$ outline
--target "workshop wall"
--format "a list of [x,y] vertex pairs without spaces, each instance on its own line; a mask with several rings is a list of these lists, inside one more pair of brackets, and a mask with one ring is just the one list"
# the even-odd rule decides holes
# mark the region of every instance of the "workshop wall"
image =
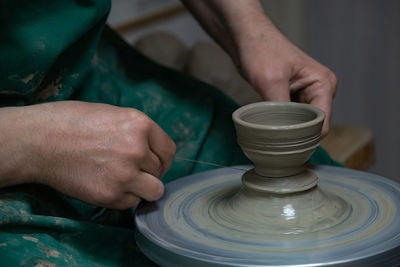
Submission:
[[400,180],[400,86],[398,82],[400,75],[400,1],[394,0],[379,1],[371,0],[358,0],[350,1],[342,0],[328,1],[308,0],[306,4],[307,16],[306,29],[307,51],[315,58],[331,68],[336,74],[339,80],[339,85],[333,108],[333,122],[364,126],[372,129],[375,136],[376,156],[376,162],[370,171],[391,178]]

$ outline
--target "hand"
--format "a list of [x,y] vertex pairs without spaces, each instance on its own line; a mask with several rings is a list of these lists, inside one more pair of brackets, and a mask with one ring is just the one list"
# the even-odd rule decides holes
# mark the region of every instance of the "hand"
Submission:
[[297,101],[311,104],[317,106],[325,112],[326,116],[322,132],[324,136],[328,133],[331,114],[331,107],[337,84],[336,77],[331,71],[308,56],[284,37],[268,18],[258,0],[210,0],[206,1],[182,0],[188,8],[195,16],[208,33],[231,55],[233,61],[259,94],[266,100],[273,101]]
[[278,32],[272,33],[268,32],[269,36],[262,34],[248,39],[240,48],[240,66],[245,76],[253,86],[265,100],[276,101],[294,101],[308,103],[320,108],[325,112],[326,116],[322,131],[323,136],[328,134],[331,115],[332,102],[336,91],[337,81],[335,76],[330,70],[307,55],[286,39],[283,35]]
[[153,121],[140,111],[129,108],[122,108],[109,105],[70,101],[65,101],[22,107],[25,109],[20,118],[30,120],[27,124],[30,128],[23,132],[19,139],[24,140],[27,145],[22,151],[29,154],[30,159],[29,163],[30,175],[24,182],[34,182],[46,184],[70,196],[81,200],[93,205],[117,209],[125,209],[136,205],[141,197],[151,202],[158,199],[163,195],[163,183],[156,177],[161,177],[169,168],[172,162],[175,151],[175,145],[165,132]]

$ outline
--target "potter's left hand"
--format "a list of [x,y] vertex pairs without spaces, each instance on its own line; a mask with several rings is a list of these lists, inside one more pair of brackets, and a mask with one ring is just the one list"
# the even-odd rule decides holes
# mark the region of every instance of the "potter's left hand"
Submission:
[[255,35],[250,37],[244,42],[240,48],[240,67],[244,75],[253,86],[258,93],[266,100],[273,101],[294,101],[311,104],[317,106],[325,112],[326,117],[322,132],[323,136],[328,133],[331,114],[332,101],[336,91],[337,82],[336,77],[330,70],[307,55],[288,40],[279,32],[272,33],[268,31],[264,32],[260,31]]
[[297,101],[314,105],[323,110],[326,116],[322,135],[326,135],[329,129],[332,101],[335,94],[337,82],[334,74],[328,69],[307,55],[285,38],[273,24],[266,15],[258,0],[206,0],[202,1],[190,0],[182,0],[206,30],[231,56],[234,62],[245,77],[265,100],[276,101]]

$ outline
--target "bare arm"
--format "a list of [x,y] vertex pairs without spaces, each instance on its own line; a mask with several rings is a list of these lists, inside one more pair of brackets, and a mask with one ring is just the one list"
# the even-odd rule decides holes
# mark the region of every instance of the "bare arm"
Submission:
[[245,77],[265,100],[282,101],[288,101],[292,100],[312,104],[322,109],[327,114],[322,134],[328,133],[331,114],[332,101],[336,91],[337,82],[334,74],[327,68],[314,60],[290,42],[273,24],[265,14],[258,0],[205,0],[201,1],[191,0],[183,0],[183,2],[199,21],[205,29],[231,56],[234,62]]
[[26,108],[10,107],[0,109],[0,142],[1,146],[0,153],[0,187],[2,187],[29,182],[33,181],[34,171],[34,164],[30,164],[34,159],[30,157],[29,148],[29,135],[34,133],[36,129],[31,123],[32,122],[23,118],[29,117],[29,112]]

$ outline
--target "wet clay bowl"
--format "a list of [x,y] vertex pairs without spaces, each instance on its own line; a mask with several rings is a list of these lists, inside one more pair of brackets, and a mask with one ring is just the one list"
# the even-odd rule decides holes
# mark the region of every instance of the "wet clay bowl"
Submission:
[[311,105],[289,102],[259,102],[244,106],[236,110],[232,115],[236,130],[238,143],[248,158],[253,162],[255,167],[254,171],[256,175],[270,177],[285,177],[297,175],[305,171],[305,164],[319,144],[323,122],[325,115],[323,111]]

